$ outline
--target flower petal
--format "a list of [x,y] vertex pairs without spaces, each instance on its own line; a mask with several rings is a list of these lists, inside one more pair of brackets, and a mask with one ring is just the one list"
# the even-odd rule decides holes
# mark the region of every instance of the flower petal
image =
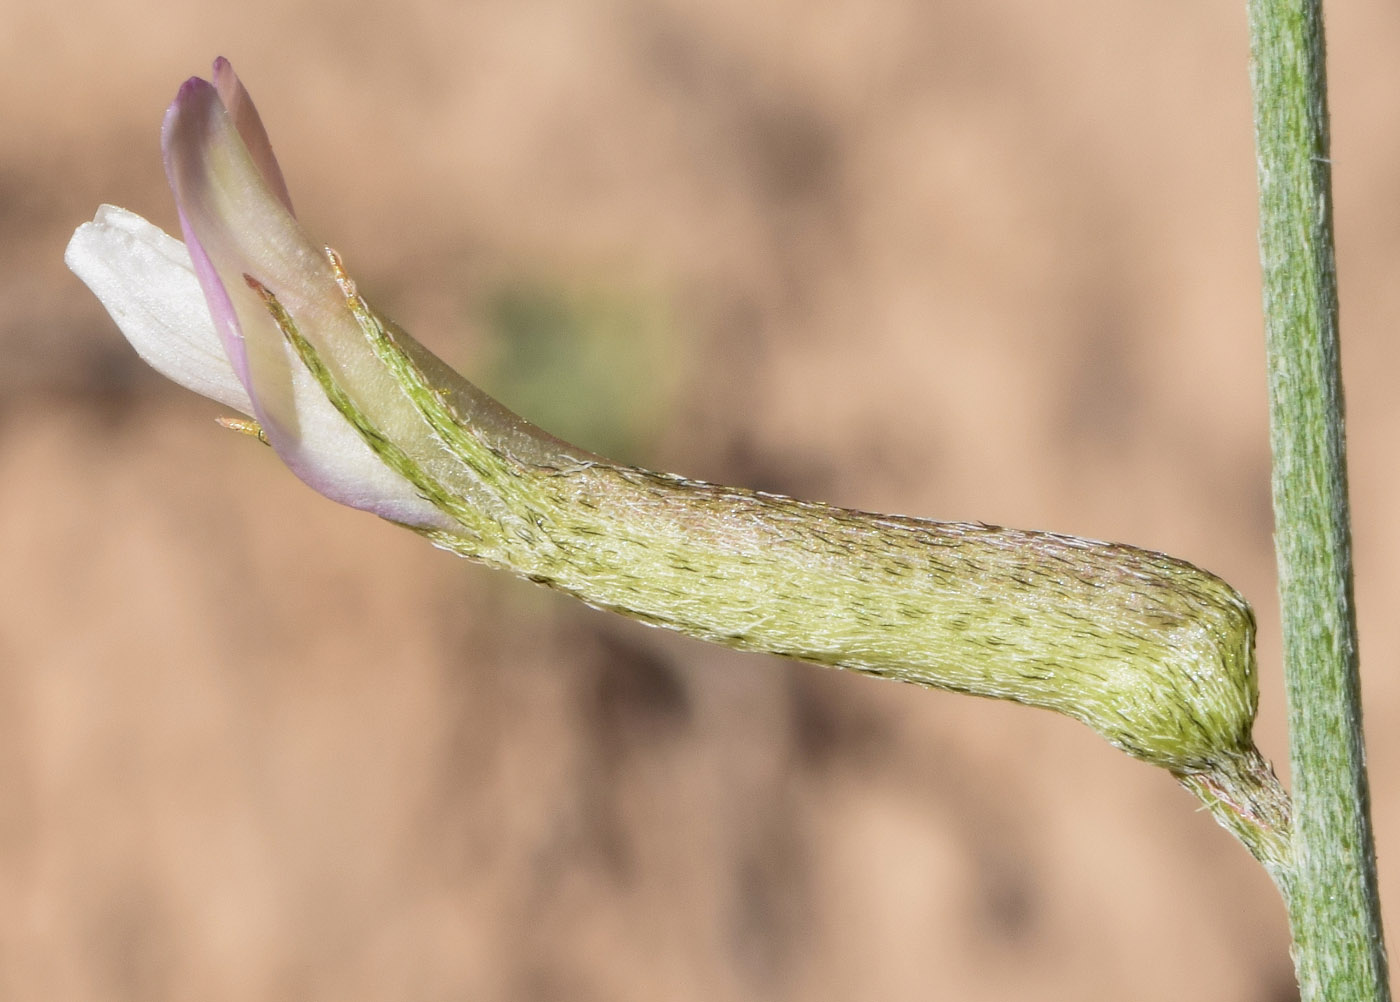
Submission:
[[65,263],[97,296],[137,352],[151,366],[176,383],[248,415],[253,415],[253,403],[229,362],[213,326],[208,307],[185,246],[135,213],[110,205],[101,205],[93,221],[79,226],[65,250]]
[[241,377],[270,444],[298,477],[326,497],[410,525],[445,528],[452,523],[405,479],[387,467],[326,398],[320,386],[291,350],[263,300],[244,280],[248,275],[269,290],[356,398],[394,441],[413,444],[431,436],[390,374],[377,362],[350,312],[324,250],[309,239],[276,190],[281,179],[264,174],[269,160],[258,161],[242,137],[263,133],[250,103],[234,95],[244,117],[242,132],[213,84],[195,78],[185,83],[167,114],[162,135],[166,166],[194,267],[233,369]]
[[213,65],[213,83],[242,140],[265,182],[290,213],[294,213],[287,187],[259,114],[250,96],[233,70],[228,60],[218,56]]

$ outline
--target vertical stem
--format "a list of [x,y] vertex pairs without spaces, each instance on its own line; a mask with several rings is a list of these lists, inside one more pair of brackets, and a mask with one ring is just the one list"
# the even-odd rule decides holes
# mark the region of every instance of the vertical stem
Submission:
[[1292,867],[1281,882],[1287,896],[1297,972],[1303,1000],[1386,1002],[1390,997],[1378,899],[1361,723],[1338,333],[1327,106],[1321,0],[1249,0],[1260,210],[1260,238],[1268,355],[1274,500],[1295,809]]

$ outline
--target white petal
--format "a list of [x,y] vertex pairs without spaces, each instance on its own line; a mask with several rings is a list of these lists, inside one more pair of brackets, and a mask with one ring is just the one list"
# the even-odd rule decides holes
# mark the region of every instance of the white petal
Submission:
[[102,205],[93,221],[77,228],[65,252],[65,263],[97,296],[139,355],[151,366],[176,383],[252,417],[254,411],[249,396],[229,362],[214,327],[208,306],[185,245],[138,215],[116,206]]

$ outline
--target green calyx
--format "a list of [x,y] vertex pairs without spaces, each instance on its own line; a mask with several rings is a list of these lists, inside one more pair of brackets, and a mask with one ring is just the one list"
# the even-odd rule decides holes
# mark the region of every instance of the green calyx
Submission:
[[592,605],[717,643],[939,688],[1049,708],[1083,721],[1124,752],[1172,772],[1272,870],[1287,856],[1288,800],[1250,737],[1258,699],[1253,646],[1255,626],[1248,604],[1224,581],[1183,561],[1142,549],[1043,532],[872,514],[621,466],[567,445],[523,421],[452,372],[363,302],[333,252],[328,252],[349,308],[374,351],[430,432],[408,449],[384,436],[353,386],[343,386],[271,293],[255,283],[283,334],[335,406],[380,458],[461,527],[460,531],[418,530],[435,544],[568,593]]

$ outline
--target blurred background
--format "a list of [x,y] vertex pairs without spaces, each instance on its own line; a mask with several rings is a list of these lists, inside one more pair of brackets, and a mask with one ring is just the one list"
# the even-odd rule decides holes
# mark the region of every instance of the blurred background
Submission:
[[[9,0],[0,34],[0,997],[19,1000],[488,1000],[1211,999],[1274,1002],[1295,998],[1283,910],[1262,870],[1167,777],[1117,753],[1084,727],[1049,714],[718,650],[613,618],[431,549],[414,535],[315,497],[254,442],[215,427],[217,408],[147,371],[60,258],[71,230],[109,200],[177,229],[159,158],[159,120],[181,81],[228,55],[258,101],[304,223],[339,250],[374,303],[504,401],[556,433],[634,463],[868,509],[1050,529],[1158,548],[1214,569],[1254,601],[1261,625],[1261,745],[1286,774],[1243,4],[1006,0],[659,0],[186,4]],[[1400,538],[1395,517],[1400,246],[1400,7],[1334,4],[1329,27],[1337,207],[1364,685],[1382,888],[1398,928],[1400,817]]]

